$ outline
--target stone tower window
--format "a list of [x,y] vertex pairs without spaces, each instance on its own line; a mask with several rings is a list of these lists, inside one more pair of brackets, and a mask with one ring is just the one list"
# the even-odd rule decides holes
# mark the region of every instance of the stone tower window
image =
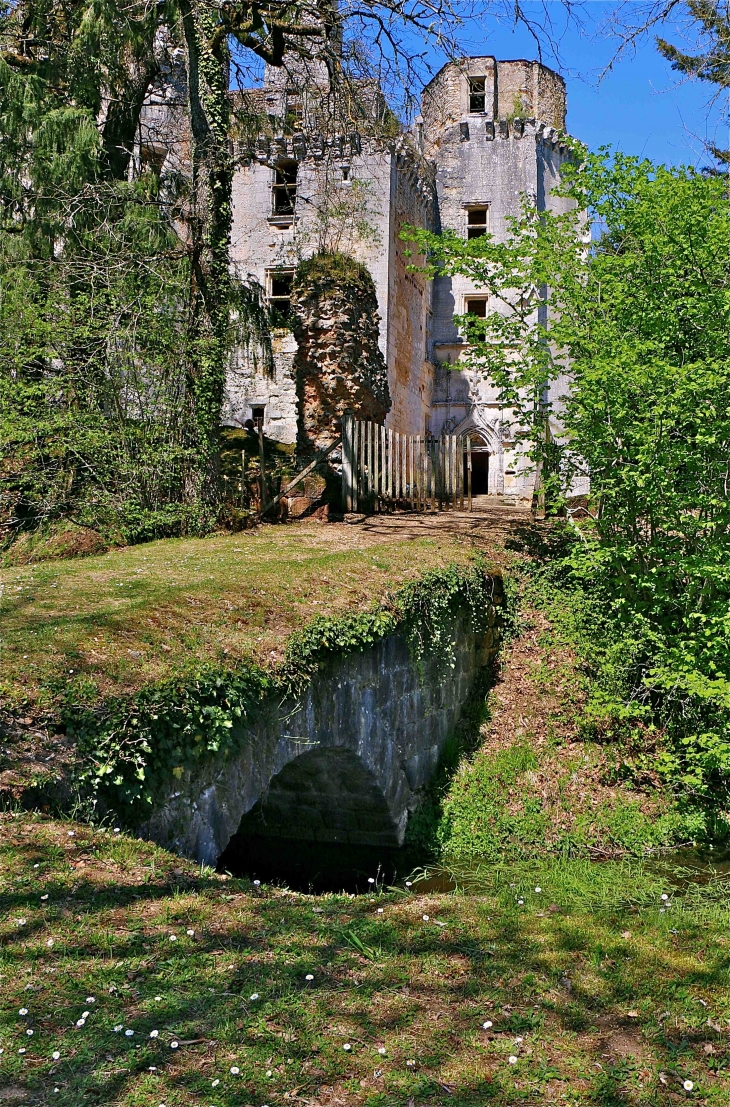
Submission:
[[486,318],[487,312],[487,299],[483,297],[465,298],[465,312],[481,318]]
[[297,188],[298,163],[294,161],[280,162],[274,172],[274,181],[272,187],[272,213],[274,217],[294,216]]
[[469,77],[469,112],[472,114],[483,114],[486,110],[486,77]]
[[467,237],[469,240],[484,236],[488,230],[488,218],[489,208],[485,204],[484,206],[472,207],[467,210]]
[[265,406],[253,406],[251,409],[251,419],[256,430],[264,428],[265,416]]
[[294,270],[280,270],[269,271],[267,275],[267,298],[271,313],[272,327],[286,327],[289,323],[291,312],[291,301]]

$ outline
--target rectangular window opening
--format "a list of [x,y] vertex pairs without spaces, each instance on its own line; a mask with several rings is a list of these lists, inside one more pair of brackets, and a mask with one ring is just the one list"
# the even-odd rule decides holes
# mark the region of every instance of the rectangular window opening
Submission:
[[473,114],[483,114],[486,110],[486,77],[469,77],[469,112]]
[[265,406],[252,406],[251,411],[251,419],[255,430],[258,430],[259,428],[263,430],[264,426]]
[[484,236],[488,230],[488,212],[489,210],[487,206],[469,208],[467,212],[467,237],[469,240]]
[[483,298],[467,298],[465,302],[465,307],[466,313],[471,314],[480,318],[486,318],[487,312],[487,299]]
[[297,132],[303,130],[304,118],[304,110],[302,100],[300,95],[296,93],[288,93],[286,99],[286,126],[288,133]]
[[294,161],[280,162],[274,172],[274,181],[272,185],[272,215],[277,216],[294,216],[297,188],[298,163]]
[[267,298],[270,310],[272,328],[285,328],[290,324],[292,287],[294,270],[277,270],[268,273],[268,285]]

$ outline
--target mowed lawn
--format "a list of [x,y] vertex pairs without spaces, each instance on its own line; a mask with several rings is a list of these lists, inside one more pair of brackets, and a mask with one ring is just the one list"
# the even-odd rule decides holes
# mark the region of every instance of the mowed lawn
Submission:
[[131,1107],[284,1107],[288,1104],[388,1107],[539,1103],[653,1107],[687,1102],[723,1107],[730,1101],[729,997],[730,938],[727,890],[719,884],[690,900],[638,865],[551,862],[538,869],[502,871],[480,891],[468,894],[419,893],[417,885],[360,896],[309,896],[214,875],[155,847],[105,829],[5,812],[0,826],[0,1102]]
[[100,556],[30,565],[2,570],[0,692],[7,705],[25,705],[28,711],[51,704],[58,690],[77,690],[80,700],[133,691],[146,683],[191,672],[210,661],[229,667],[247,659],[266,665],[281,658],[288,636],[318,615],[364,610],[385,599],[388,592],[429,569],[472,557],[470,538],[457,532],[421,533],[338,524],[300,524],[292,526],[262,526],[253,531],[197,539],[165,540],[112,551]]

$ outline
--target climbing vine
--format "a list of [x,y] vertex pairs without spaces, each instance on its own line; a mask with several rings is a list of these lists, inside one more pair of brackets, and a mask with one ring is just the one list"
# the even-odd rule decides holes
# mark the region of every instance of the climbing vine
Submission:
[[301,696],[317,673],[335,656],[365,651],[398,630],[405,635],[412,656],[420,668],[428,656],[455,665],[455,616],[464,611],[474,634],[487,630],[491,609],[501,603],[501,584],[478,564],[465,568],[454,565],[427,573],[367,612],[319,618],[290,638],[283,663],[271,672],[252,664],[227,673],[210,667],[186,679],[173,679],[148,687],[132,698],[119,697],[89,708],[70,703],[62,714],[68,734],[78,745],[82,764],[77,780],[80,793],[91,809],[112,810],[131,824],[142,822],[178,781],[212,758],[234,758],[244,747],[255,719],[276,702]]

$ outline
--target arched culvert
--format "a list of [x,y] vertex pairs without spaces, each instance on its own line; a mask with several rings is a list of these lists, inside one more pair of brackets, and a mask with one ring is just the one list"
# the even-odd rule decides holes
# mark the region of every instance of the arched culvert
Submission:
[[242,819],[237,831],[219,860],[219,868],[237,874],[258,875],[266,879],[277,876],[295,884],[313,884],[319,887],[355,886],[363,882],[356,876],[376,875],[379,866],[388,868],[398,848],[397,827],[374,775],[353,751],[328,747],[309,751],[292,760],[272,779],[264,796]]

